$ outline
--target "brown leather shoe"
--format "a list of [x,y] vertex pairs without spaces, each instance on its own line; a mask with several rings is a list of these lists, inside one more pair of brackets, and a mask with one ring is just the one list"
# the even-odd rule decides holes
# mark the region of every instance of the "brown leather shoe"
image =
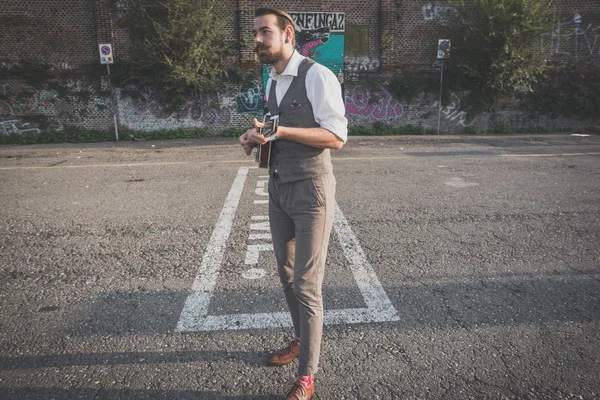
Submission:
[[300,350],[300,344],[294,339],[290,344],[290,345],[274,354],[270,356],[267,362],[268,365],[277,366],[281,366],[287,364],[291,362],[299,356]]
[[292,387],[287,393],[284,400],[309,400],[313,398],[315,384],[313,383],[308,390],[303,384],[298,381],[296,381]]

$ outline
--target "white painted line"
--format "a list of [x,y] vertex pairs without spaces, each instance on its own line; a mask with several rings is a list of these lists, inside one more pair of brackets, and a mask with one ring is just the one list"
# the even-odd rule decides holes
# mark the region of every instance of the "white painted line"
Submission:
[[268,231],[270,230],[270,226],[268,220],[267,222],[255,223],[251,224],[250,226],[250,230],[253,231]]
[[250,280],[254,280],[259,279],[265,276],[266,275],[266,271],[264,269],[260,268],[250,268],[249,270],[243,273],[242,274],[243,277]]
[[273,251],[273,244],[255,244],[253,245],[248,245],[246,254],[245,259],[245,265],[253,265],[258,264],[260,252],[263,251]]
[[266,240],[271,241],[272,239],[271,234],[269,233],[263,234],[253,233],[249,235],[248,239],[251,240]]
[[[205,331],[228,330],[253,329],[288,328],[293,326],[292,320],[288,311],[284,312],[241,314],[235,314],[212,316],[208,316],[203,320],[199,320],[193,325],[187,331]],[[373,323],[399,320],[396,311],[393,307],[386,310],[375,310],[367,308],[324,310],[324,325],[334,325],[354,323]]]
[[400,320],[394,309],[387,295],[377,277],[372,267],[366,257],[358,240],[352,231],[337,202],[335,202],[335,211],[333,225],[344,253],[350,264],[350,268],[364,299],[365,303],[369,309],[373,311],[389,313],[390,309],[394,311],[388,320]]
[[[230,232],[215,234],[226,226],[231,230],[232,222],[247,173],[247,167],[244,172],[239,172],[222,213],[222,218],[227,208],[227,221],[222,222],[220,217],[202,262],[203,266],[210,260],[210,269],[202,266],[192,288],[193,292],[188,297],[177,327],[177,331],[204,331],[250,329],[287,328],[293,326],[288,311],[269,313],[235,314],[212,316],[207,314],[212,291],[215,287],[225,245]],[[383,322],[400,320],[398,315],[365,255],[361,246],[336,201],[334,208],[334,218],[333,225],[345,256],[349,260],[350,268],[367,307],[363,308],[324,310],[324,323],[330,325],[338,324]],[[247,246],[246,263],[257,264],[260,251],[272,250],[272,244],[259,244]],[[251,230],[265,230],[268,222],[251,224]],[[219,238],[215,240],[219,245],[211,245],[215,236]],[[251,219],[261,221],[265,219],[252,217]],[[230,198],[235,199],[229,202]]]
[[243,167],[238,170],[237,175],[228,195],[206,249],[197,275],[191,289],[192,293],[187,298],[176,329],[178,331],[186,331],[199,318],[203,318],[207,316],[209,303],[213,292],[221,265],[223,256],[230,233],[232,225],[242,192],[248,173],[248,168]]
[[251,219],[255,221],[264,221],[269,219],[269,217],[265,215],[262,215],[258,216],[252,216]]
[[268,204],[268,200],[254,200],[254,204]]
[[267,190],[268,190],[266,186],[267,186],[268,181],[258,181],[257,183],[257,187],[254,193],[260,196],[268,196],[269,195]]

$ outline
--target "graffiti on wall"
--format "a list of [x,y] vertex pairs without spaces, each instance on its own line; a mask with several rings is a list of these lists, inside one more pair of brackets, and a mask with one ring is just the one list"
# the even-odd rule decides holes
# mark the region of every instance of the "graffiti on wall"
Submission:
[[345,69],[345,76],[346,80],[359,80],[359,73],[364,72],[374,72],[378,70],[381,64],[380,59],[375,57],[361,56],[356,57],[346,56],[344,65]]
[[332,70],[338,76],[343,73],[344,59],[343,60],[344,48],[345,14],[340,12],[291,12],[290,14],[294,20],[297,28],[296,41],[296,47],[300,54],[304,56],[309,57]]
[[350,117],[355,117],[372,121],[381,121],[401,118],[404,111],[403,106],[399,103],[383,88],[379,92],[371,93],[367,88],[361,88],[352,92],[352,94],[345,97],[346,115]]
[[236,101],[235,96],[229,96],[225,93],[198,93],[192,96],[177,110],[170,109],[160,100],[157,91],[151,88],[137,88],[132,86],[127,88],[130,96],[122,95],[121,89],[116,89],[119,119],[123,125],[133,129],[148,130],[178,128],[202,128],[211,127],[224,128],[231,123],[234,112],[235,114]]
[[454,7],[449,4],[439,1],[434,2],[436,3],[427,3],[423,5],[422,10],[422,14],[425,21],[435,21],[440,23],[444,25],[450,24],[454,18],[460,18],[460,14]]
[[580,14],[576,14],[565,22],[560,22],[553,24],[552,30],[541,34],[541,47],[543,52],[550,51],[551,54],[559,54],[570,55],[574,54],[577,60],[581,55],[595,57],[600,56],[600,24],[586,22]]
[[[67,62],[56,62],[58,63],[46,64],[50,70],[69,71],[73,70],[73,67]],[[11,70],[22,66],[17,60],[13,62],[0,62],[0,69]]]
[[58,99],[56,92],[49,90],[43,90],[31,95],[24,87],[10,87],[8,83],[0,86],[0,115],[6,115],[15,116],[29,114],[50,114],[54,113],[55,104]]
[[298,30],[307,30],[316,29],[324,27],[328,27],[333,33],[343,33],[345,30],[345,13],[341,12],[295,12],[293,11],[289,13],[293,20]]
[[0,132],[4,135],[21,135],[30,133],[40,134],[40,129],[36,128],[33,124],[29,123],[23,123],[20,119],[6,118],[0,118]]
[[247,83],[241,85],[235,99],[236,110],[238,114],[249,114],[258,115],[262,113],[264,105],[263,102],[263,91],[261,85],[255,82]]
[[[460,98],[456,94],[452,94],[452,102],[448,105],[442,107],[441,116],[445,119],[453,123],[458,124],[464,127],[471,125],[473,121],[471,121],[471,124],[467,124],[466,121],[468,116],[467,112],[463,111],[460,104]],[[438,109],[439,101],[436,100],[433,104],[432,108]]]
[[203,93],[195,96],[186,102],[182,109],[183,111],[187,111],[187,117],[194,121],[200,122],[203,126],[218,125],[226,125],[230,123],[232,118],[232,114],[233,102],[228,97],[218,93]]
[[300,54],[305,57],[309,57],[314,58],[317,47],[318,47],[328,42],[330,38],[330,31],[329,27],[323,27],[307,30],[299,30],[296,34],[296,46]]

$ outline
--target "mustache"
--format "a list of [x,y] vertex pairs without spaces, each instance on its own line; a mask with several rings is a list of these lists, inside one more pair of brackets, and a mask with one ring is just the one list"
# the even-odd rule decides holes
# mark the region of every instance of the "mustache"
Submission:
[[254,47],[253,51],[256,52],[258,52],[260,50],[265,50],[269,48],[269,47],[262,44],[258,44]]

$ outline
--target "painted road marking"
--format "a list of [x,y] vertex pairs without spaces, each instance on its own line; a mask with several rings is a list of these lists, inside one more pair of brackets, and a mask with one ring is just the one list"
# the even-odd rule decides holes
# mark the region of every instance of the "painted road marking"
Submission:
[[466,182],[463,178],[457,177],[452,177],[454,178],[450,178],[450,180],[445,182],[446,185],[451,186],[457,188],[464,188],[478,186],[478,183],[472,182]]
[[251,240],[266,240],[271,241],[272,239],[271,234],[269,233],[263,233],[261,234],[253,233],[249,235],[248,239]]
[[[248,168],[241,167],[230,191],[220,216],[203,257],[200,268],[179,319],[176,330],[182,332],[251,329],[283,328],[292,327],[291,317],[288,312],[218,315],[207,315],[212,293],[215,287],[233,220],[248,172]],[[336,201],[333,226],[354,278],[366,304],[365,308],[324,310],[324,323],[329,325],[340,324],[384,322],[399,320],[399,316],[378,279],[361,246]],[[272,251],[272,244],[247,245],[246,262],[251,264],[257,262],[261,251]],[[262,230],[269,225],[264,216],[253,216],[251,221],[264,221],[251,223],[251,229]]]
[[[255,265],[259,263],[260,253],[267,251],[273,251],[273,246],[271,242],[270,228],[268,219],[268,215],[255,215],[250,217],[252,221],[261,221],[251,223],[249,227],[249,234],[247,242],[245,261],[243,262],[247,265]],[[268,197],[268,176],[259,176],[254,194],[261,197]],[[247,272],[242,273],[242,277],[252,280],[264,278],[267,274],[266,269],[257,267],[250,268]],[[248,240],[257,240],[264,241],[267,243],[253,244],[248,244]],[[269,200],[259,200],[263,204],[267,204]]]
[[267,251],[273,251],[273,247],[272,244],[254,244],[252,245],[248,245],[245,260],[245,265],[254,265],[258,264],[260,252]]
[[238,169],[237,175],[231,188],[213,232],[210,238],[200,266],[199,271],[191,288],[192,292],[187,298],[177,326],[177,331],[184,331],[187,326],[193,326],[195,320],[207,317],[209,303],[213,292],[221,265],[225,249],[226,244],[230,234],[232,225],[242,192],[248,173],[249,168],[243,167]]
[[252,268],[242,274],[243,277],[247,279],[254,280],[259,279],[265,276],[267,272],[263,269],[259,268]]

